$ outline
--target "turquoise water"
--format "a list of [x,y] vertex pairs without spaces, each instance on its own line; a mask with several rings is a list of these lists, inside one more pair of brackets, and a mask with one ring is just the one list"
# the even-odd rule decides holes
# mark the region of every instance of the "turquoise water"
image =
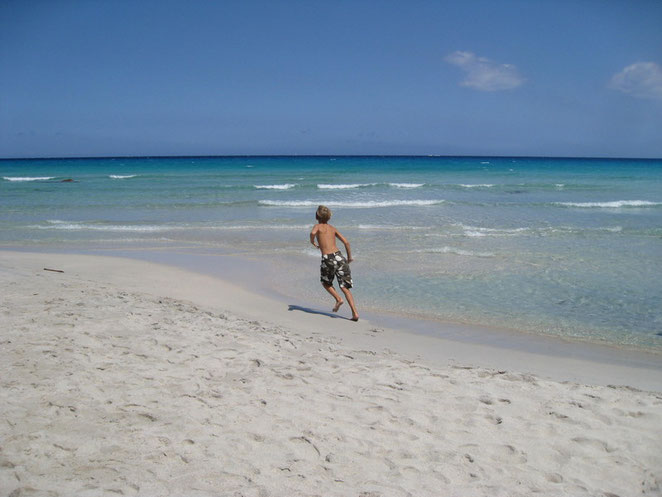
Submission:
[[404,157],[237,157],[233,158],[0,160],[0,248],[66,249],[151,248],[199,253],[231,253],[270,258],[272,269],[264,277],[285,294],[298,297],[321,294],[317,272],[318,256],[307,240],[317,205],[323,202],[334,210],[333,222],[350,240],[357,260],[353,265],[356,298],[362,307],[420,315],[446,321],[505,327],[526,331],[662,350],[662,160]]

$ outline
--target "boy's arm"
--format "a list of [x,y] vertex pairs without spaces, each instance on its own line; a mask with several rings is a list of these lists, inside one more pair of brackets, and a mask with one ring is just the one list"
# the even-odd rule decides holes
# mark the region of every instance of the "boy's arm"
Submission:
[[351,249],[349,241],[344,237],[342,235],[340,232],[336,231],[336,237],[344,244],[347,254],[347,261],[352,263],[353,259],[351,253]]
[[320,248],[318,244],[315,243],[315,239],[318,231],[318,227],[319,226],[315,225],[312,230],[310,234],[310,243],[318,249]]

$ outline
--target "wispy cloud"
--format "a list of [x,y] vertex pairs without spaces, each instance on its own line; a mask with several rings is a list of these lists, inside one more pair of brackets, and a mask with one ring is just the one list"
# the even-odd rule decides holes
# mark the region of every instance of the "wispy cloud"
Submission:
[[633,96],[641,98],[662,99],[662,67],[653,62],[637,62],[626,67],[620,72],[614,75],[611,79],[608,87]]
[[525,80],[519,73],[516,67],[510,64],[500,64],[484,57],[479,57],[471,52],[457,51],[446,56],[444,60],[449,63],[458,66],[467,73],[465,78],[460,84],[480,91],[497,91],[513,89],[523,84]]

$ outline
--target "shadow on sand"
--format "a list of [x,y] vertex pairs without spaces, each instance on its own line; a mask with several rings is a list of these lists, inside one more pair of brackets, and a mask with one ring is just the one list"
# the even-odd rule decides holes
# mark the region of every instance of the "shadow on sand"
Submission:
[[327,312],[300,306],[298,305],[288,304],[288,311],[300,311],[308,313],[322,315],[337,319],[351,320],[350,318],[344,317],[337,314],[331,312]]

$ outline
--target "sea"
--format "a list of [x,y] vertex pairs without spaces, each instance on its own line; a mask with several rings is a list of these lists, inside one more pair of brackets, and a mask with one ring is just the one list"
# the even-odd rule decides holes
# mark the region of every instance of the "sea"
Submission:
[[[0,160],[0,249],[92,253],[128,256],[194,266],[197,270],[249,284],[261,283],[291,302],[304,302],[320,308],[331,305],[319,282],[319,254],[308,241],[317,205],[326,204],[334,213],[331,221],[350,242],[355,260],[353,264],[354,295],[360,310],[428,320],[440,323],[455,323],[662,352],[662,160],[480,157],[281,157],[252,157],[133,158]],[[234,257],[242,264],[220,263]]]

